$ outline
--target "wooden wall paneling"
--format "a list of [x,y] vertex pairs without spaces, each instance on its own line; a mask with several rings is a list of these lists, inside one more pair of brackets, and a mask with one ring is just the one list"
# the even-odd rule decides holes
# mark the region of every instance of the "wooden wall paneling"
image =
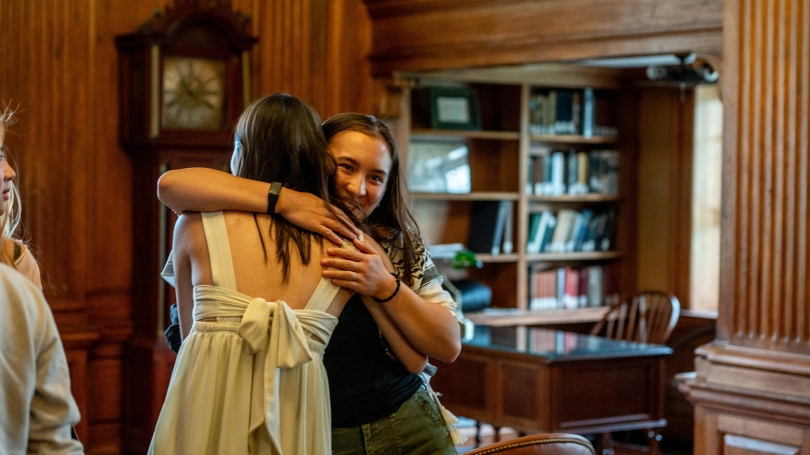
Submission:
[[315,107],[324,119],[337,113],[347,111],[370,112],[369,90],[371,86],[370,71],[366,57],[370,48],[370,22],[360,0],[312,0],[305,2],[294,0],[283,1],[256,4],[256,20],[260,39],[254,52],[258,74],[258,91],[253,98],[280,91],[285,91],[305,99]]
[[646,190],[639,193],[638,224],[638,276],[637,289],[661,289],[674,293],[681,302],[682,308],[689,308],[689,281],[691,245],[691,207],[694,104],[694,90],[689,87],[646,87],[641,89],[640,116],[638,130],[640,145],[638,175],[639,187]]
[[720,51],[722,19],[722,2],[718,0],[681,0],[662,3],[643,0],[614,0],[601,2],[554,0],[535,2],[523,0],[492,1],[470,0],[365,0],[374,24],[373,30],[374,50],[371,58],[374,74],[444,68],[517,64],[591,57],[650,54],[690,50],[710,53]]
[[89,148],[90,135],[87,129],[88,85],[83,72],[89,63],[88,7],[86,3],[70,3],[52,1],[45,3],[16,2],[5,7],[10,21],[5,30],[18,33],[22,42],[8,52],[5,62],[10,71],[8,84],[2,94],[3,99],[19,107],[19,121],[12,133],[19,141],[12,144],[18,152],[14,157],[17,165],[23,203],[23,222],[41,266],[44,291],[59,318],[81,310],[86,281],[85,250],[86,206],[89,158],[83,151]]
[[96,0],[90,12],[92,20],[90,34],[92,63],[87,74],[90,85],[90,115],[93,119],[87,126],[91,131],[92,142],[86,152],[91,158],[91,171],[87,236],[90,254],[87,295],[88,309],[92,320],[97,324],[100,338],[91,352],[90,365],[91,374],[86,386],[93,391],[87,413],[82,417],[89,427],[89,436],[83,439],[87,453],[102,454],[121,454],[123,387],[123,345],[131,332],[133,231],[132,226],[132,180],[144,177],[134,173],[130,160],[121,147],[118,134],[119,104],[119,84],[117,54],[113,41],[115,36],[135,29],[148,19],[156,8],[162,8],[161,2],[139,2],[129,5],[123,15],[120,3],[114,0]]
[[638,275],[636,264],[639,256],[639,250],[637,234],[631,227],[635,224],[640,209],[638,188],[644,187],[638,178],[639,173],[641,146],[639,136],[636,132],[643,119],[640,112],[641,97],[636,90],[623,89],[619,92],[618,111],[623,113],[618,120],[618,128],[622,133],[619,137],[619,142],[615,146],[619,153],[619,195],[621,199],[618,204],[617,213],[619,228],[616,233],[616,250],[622,253],[619,269],[619,292],[623,297],[641,290],[637,287]]
[[371,65],[368,57],[371,52],[372,40],[371,19],[362,0],[328,0],[327,44],[326,65],[324,70],[326,89],[326,100],[319,111],[324,118],[338,113],[351,111],[371,114],[373,102],[371,92],[373,85],[371,77]]

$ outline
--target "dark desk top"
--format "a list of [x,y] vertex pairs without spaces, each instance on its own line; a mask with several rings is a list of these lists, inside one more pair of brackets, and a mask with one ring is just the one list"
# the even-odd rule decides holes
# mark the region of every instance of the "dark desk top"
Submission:
[[621,358],[641,356],[669,355],[673,351],[667,346],[621,341],[569,332],[532,328],[527,331],[526,349],[517,349],[516,346],[521,345],[516,338],[512,338],[507,341],[502,338],[491,340],[489,336],[478,336],[469,342],[465,342],[463,346],[471,346],[506,352],[526,354],[543,358],[550,362],[571,361],[590,359]]

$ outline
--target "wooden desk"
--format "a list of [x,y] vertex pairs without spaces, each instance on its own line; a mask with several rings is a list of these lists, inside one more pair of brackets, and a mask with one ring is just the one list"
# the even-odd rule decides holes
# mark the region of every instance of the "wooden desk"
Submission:
[[[534,328],[527,330],[526,340],[515,339],[515,343],[477,339],[463,345],[459,358],[451,365],[441,364],[431,383],[436,391],[442,393],[441,403],[457,415],[489,423],[497,427],[507,426],[526,433],[555,432],[590,434],[637,429],[652,429],[655,434],[667,424],[663,414],[664,382],[664,357],[672,353],[669,347],[617,341],[604,338],[559,331]],[[516,349],[514,345],[526,345],[526,349]]]

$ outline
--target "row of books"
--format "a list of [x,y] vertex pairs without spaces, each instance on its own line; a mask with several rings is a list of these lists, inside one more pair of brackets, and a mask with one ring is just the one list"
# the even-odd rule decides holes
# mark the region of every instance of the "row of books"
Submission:
[[615,212],[612,208],[602,212],[594,212],[590,209],[584,209],[579,211],[571,209],[561,209],[555,213],[548,210],[530,214],[526,253],[544,253],[581,252],[606,251],[610,250],[616,222],[615,217]]
[[618,175],[619,159],[618,152],[614,150],[568,151],[545,149],[541,147],[533,147],[529,161],[526,194],[551,196],[593,194],[618,195]]
[[476,253],[497,254],[508,254],[513,252],[513,235],[514,201],[502,200],[498,201],[477,201],[473,203],[467,240],[466,244],[467,248]]
[[605,306],[618,302],[618,278],[616,264],[581,267],[583,268],[562,267],[549,269],[534,266],[530,269],[529,280],[529,310],[557,309],[568,309]]
[[611,91],[594,90],[588,87],[582,90],[566,89],[544,89],[536,88],[532,92],[529,102],[530,116],[530,130],[532,134],[543,135],[582,135],[586,137],[597,136],[615,136],[617,132],[615,117],[616,93]]

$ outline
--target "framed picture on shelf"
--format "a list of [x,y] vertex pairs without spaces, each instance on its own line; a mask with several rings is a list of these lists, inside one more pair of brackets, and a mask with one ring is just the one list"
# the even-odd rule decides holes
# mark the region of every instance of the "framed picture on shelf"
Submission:
[[469,161],[469,149],[466,142],[462,140],[441,141],[419,140],[412,140],[409,145],[408,170],[408,187],[411,192],[421,192],[464,194],[471,192],[471,183]]
[[453,87],[429,87],[428,92],[431,128],[438,129],[469,130],[480,130],[481,126],[477,92],[473,88]]

